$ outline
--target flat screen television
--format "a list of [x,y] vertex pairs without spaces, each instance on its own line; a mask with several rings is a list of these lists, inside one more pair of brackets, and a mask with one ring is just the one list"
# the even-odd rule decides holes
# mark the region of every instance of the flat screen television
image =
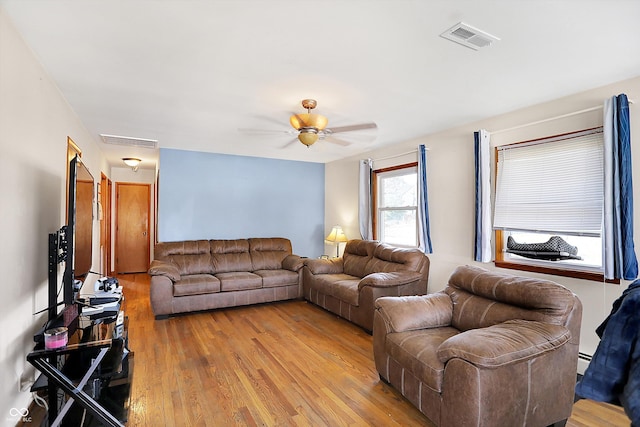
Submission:
[[63,304],[72,305],[76,299],[76,295],[80,288],[73,285],[76,280],[83,282],[91,270],[92,262],[93,203],[94,199],[94,180],[88,169],[82,162],[77,155],[70,161],[69,174],[67,224],[65,234],[67,244],[65,268],[63,276]]

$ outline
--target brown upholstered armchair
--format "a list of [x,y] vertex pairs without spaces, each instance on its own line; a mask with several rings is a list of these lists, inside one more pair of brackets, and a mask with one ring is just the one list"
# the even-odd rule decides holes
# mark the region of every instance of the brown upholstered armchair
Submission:
[[436,425],[444,427],[477,426],[545,426],[563,422],[570,416],[574,398],[582,304],[571,291],[551,281],[501,274],[474,267],[457,267],[444,291],[423,296],[383,297],[376,301],[373,334],[375,364],[381,378],[397,389]]

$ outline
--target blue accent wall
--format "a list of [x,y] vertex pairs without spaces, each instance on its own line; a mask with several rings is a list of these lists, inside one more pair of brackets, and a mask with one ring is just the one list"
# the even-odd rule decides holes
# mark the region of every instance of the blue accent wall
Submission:
[[158,196],[158,241],[172,241],[206,239],[231,239],[255,237],[285,237],[291,240],[294,253],[302,256],[317,257],[324,252],[324,185],[325,167],[322,163],[301,162],[168,149],[160,149]]

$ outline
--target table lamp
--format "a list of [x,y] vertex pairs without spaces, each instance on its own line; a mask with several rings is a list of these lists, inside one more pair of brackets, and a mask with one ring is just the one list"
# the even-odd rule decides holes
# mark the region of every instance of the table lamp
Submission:
[[339,247],[341,242],[347,242],[348,240],[342,229],[342,227],[338,225],[334,225],[329,235],[325,239],[325,241],[332,244],[336,244],[337,249],[336,253],[336,257],[339,257]]

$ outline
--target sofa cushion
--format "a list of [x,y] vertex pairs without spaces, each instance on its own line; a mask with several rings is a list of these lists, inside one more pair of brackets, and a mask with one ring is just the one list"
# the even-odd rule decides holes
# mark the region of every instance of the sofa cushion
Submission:
[[453,303],[447,294],[440,292],[426,295],[415,296],[381,297],[375,301],[375,306],[379,313],[385,321],[391,328],[391,332],[404,332],[414,330],[451,326],[451,320],[453,307]]
[[381,287],[392,287],[409,284],[409,283],[418,281],[422,278],[422,274],[414,271],[397,271],[395,272],[382,272],[367,274],[360,282],[359,287],[361,290],[364,286]]
[[196,241],[164,242],[156,244],[154,251],[154,257],[157,259],[170,262],[177,266],[181,275],[202,274],[208,274],[213,273],[211,262],[209,243],[205,240],[198,240]]
[[303,258],[297,255],[291,254],[286,256],[282,262],[282,268],[294,272],[298,272],[304,265],[305,258]]
[[352,280],[359,281],[360,279],[356,277],[342,273],[335,274],[323,274],[315,276],[313,281],[309,283],[310,288],[317,290],[324,294],[333,295],[332,288],[334,283],[337,282],[347,280]]
[[168,261],[163,261],[158,259],[154,259],[151,263],[148,273],[153,276],[165,276],[174,282],[179,281],[181,278],[180,271],[176,265]]
[[574,296],[571,291],[553,282],[542,279],[514,276],[489,271],[476,267],[464,266],[456,269],[449,279],[445,292],[449,294],[454,304],[452,325],[461,330],[466,330],[485,327],[513,319],[521,319],[556,324],[564,324],[569,312],[574,308]]
[[523,320],[511,320],[500,324],[485,328],[479,328],[463,332],[445,341],[437,351],[438,356],[444,363],[452,358],[461,358],[477,366],[488,368],[494,368],[538,357],[547,352],[553,351],[566,343],[571,337],[569,330],[563,326]]
[[380,272],[393,272],[410,270],[411,271],[419,271],[425,255],[418,249],[397,248],[384,244],[378,244],[373,252],[373,257],[369,259],[365,267],[365,273],[368,274]]
[[438,357],[436,350],[441,344],[449,338],[458,334],[459,331],[451,327],[441,327],[443,328],[426,329],[414,331],[391,333],[386,336],[385,347],[386,352],[403,367],[411,372],[415,377],[420,379],[430,388],[439,393],[442,391],[442,385],[444,370],[444,364]]
[[358,289],[359,279],[349,279],[338,281],[333,283],[331,290],[331,295],[340,300],[349,304],[353,306],[359,306],[359,287]]
[[220,281],[222,292],[235,291],[242,290],[257,289],[262,287],[262,277],[259,276],[250,272],[232,272],[218,273],[215,275]]
[[285,258],[292,253],[292,247],[290,241],[284,238],[250,238],[249,241],[250,254],[252,263],[252,271],[259,270],[268,270],[283,269],[282,263]]
[[282,269],[280,270],[257,270],[252,273],[262,277],[262,287],[266,288],[269,287],[275,287],[293,285],[297,285],[299,281],[299,276],[297,272]]
[[360,278],[345,274],[323,274],[314,277],[314,279],[309,286],[313,289],[317,290],[326,295],[329,295],[355,306],[358,306],[358,301],[359,294],[358,289],[358,285]]
[[234,240],[210,240],[211,260],[214,273],[236,272],[241,271],[248,272],[252,271],[251,257],[249,253],[249,241],[245,239],[238,239]]
[[196,274],[183,276],[180,280],[174,283],[173,288],[173,295],[177,296],[196,295],[220,292],[220,281],[214,276],[207,274]]
[[379,244],[374,241],[356,240],[347,241],[343,255],[343,272],[349,275],[361,278],[366,275],[366,265],[373,254],[375,247]]
[[304,260],[304,264],[313,275],[334,274],[339,274],[343,273],[343,258],[319,259],[308,258]]

